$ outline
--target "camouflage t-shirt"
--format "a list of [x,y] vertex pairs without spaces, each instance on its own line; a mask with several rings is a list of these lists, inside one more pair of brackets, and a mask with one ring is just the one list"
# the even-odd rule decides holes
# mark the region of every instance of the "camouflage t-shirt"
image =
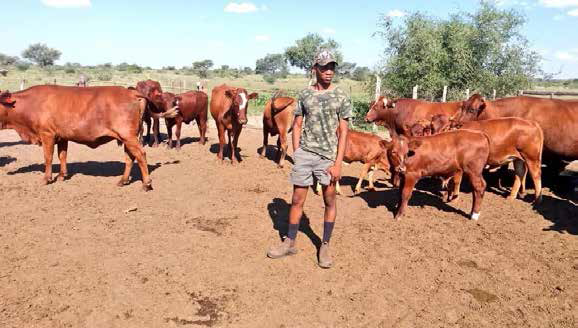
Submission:
[[305,89],[299,93],[298,102],[295,112],[295,116],[303,116],[303,125],[300,143],[300,148],[307,151],[315,153],[328,159],[335,160],[337,156],[338,139],[337,135],[337,131],[339,124],[339,119],[349,119],[352,114],[352,107],[350,99],[344,91],[337,87],[333,89],[325,91],[318,91],[310,89]]

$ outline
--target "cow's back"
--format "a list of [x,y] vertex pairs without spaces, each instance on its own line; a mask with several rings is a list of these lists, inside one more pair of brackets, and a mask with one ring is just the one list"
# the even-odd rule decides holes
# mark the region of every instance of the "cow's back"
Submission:
[[89,145],[98,145],[101,137],[103,142],[106,140],[117,139],[128,130],[136,136],[140,128],[140,123],[146,102],[136,91],[120,87],[109,86],[105,87],[73,87],[45,85],[36,86],[14,94],[17,101],[14,115],[25,118],[18,124],[27,126],[13,127],[20,133],[19,128],[31,134],[48,133],[54,134],[60,138]]
[[448,117],[453,117],[461,109],[461,102],[450,102],[444,103],[421,101],[423,100],[405,99],[400,99],[395,104],[395,108],[398,112],[395,122],[397,131],[400,132],[407,133],[409,128],[413,125],[423,120],[431,122],[433,116],[438,115],[444,115]]
[[183,121],[188,124],[189,123],[198,116],[206,116],[208,109],[208,96],[204,92],[198,91],[190,91],[185,93],[180,94],[181,99],[179,102],[179,111],[183,117]]
[[544,147],[546,151],[550,152],[569,159],[578,159],[578,101],[571,101],[552,99],[525,97],[513,97],[502,99],[487,103],[488,108],[480,116],[481,119],[487,118],[504,117],[517,117],[537,122],[543,130],[544,138]]
[[353,130],[349,130],[347,135],[346,146],[344,156],[344,162],[365,161],[369,157],[374,157],[378,155],[382,152],[381,147],[379,143],[382,139],[375,135],[369,133]]

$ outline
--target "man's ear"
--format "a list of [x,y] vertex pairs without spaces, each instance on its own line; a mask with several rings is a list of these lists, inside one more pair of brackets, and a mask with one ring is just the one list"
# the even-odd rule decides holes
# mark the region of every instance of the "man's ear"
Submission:
[[251,93],[248,97],[248,99],[254,99],[258,97],[258,93]]

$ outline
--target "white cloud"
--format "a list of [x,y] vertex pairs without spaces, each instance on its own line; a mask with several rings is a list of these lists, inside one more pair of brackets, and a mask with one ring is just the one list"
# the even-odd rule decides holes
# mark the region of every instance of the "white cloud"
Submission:
[[321,32],[326,35],[332,35],[336,33],[335,29],[327,27],[325,28],[323,28]]
[[244,3],[239,3],[231,2],[226,5],[224,9],[225,12],[238,13],[249,13],[258,11],[258,9],[256,5],[252,3],[248,2]]
[[574,7],[578,7],[578,0],[539,0],[540,4],[546,7],[553,8],[563,8]]
[[396,9],[392,10],[390,10],[386,15],[386,16],[391,17],[402,17],[407,15],[407,13],[403,11]]
[[573,50],[564,51],[560,51],[556,52],[555,57],[560,60],[567,61],[578,61],[578,49],[571,49]]
[[41,0],[41,1],[45,6],[61,8],[65,8],[86,7],[90,7],[91,5],[91,0]]
[[255,40],[261,42],[265,42],[270,41],[271,37],[268,35],[257,35],[256,37],[255,35]]
[[578,9],[573,9],[575,10],[572,10],[567,13],[569,16],[573,16],[578,17]]

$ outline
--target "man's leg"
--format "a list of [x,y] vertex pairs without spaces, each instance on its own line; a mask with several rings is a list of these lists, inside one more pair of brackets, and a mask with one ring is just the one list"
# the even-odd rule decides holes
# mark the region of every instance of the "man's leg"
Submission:
[[303,205],[304,205],[309,187],[305,187],[294,185],[294,188],[291,206],[289,216],[288,232],[281,245],[273,247],[267,253],[268,257],[275,259],[298,253],[295,247],[295,242],[303,212]]
[[329,244],[332,234],[335,222],[337,210],[336,209],[336,186],[334,182],[332,182],[328,185],[323,187],[323,196],[325,205],[324,218],[324,227],[322,244],[319,253],[319,266],[323,268],[330,268],[333,263],[329,250]]

